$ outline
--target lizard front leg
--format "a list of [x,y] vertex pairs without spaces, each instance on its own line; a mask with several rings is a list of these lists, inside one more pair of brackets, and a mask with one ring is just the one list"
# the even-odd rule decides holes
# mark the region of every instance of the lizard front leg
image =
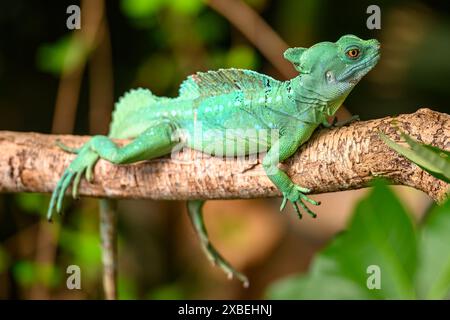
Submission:
[[87,181],[91,181],[93,168],[100,157],[114,164],[126,164],[159,157],[170,153],[173,147],[177,146],[180,142],[180,138],[176,133],[176,126],[169,122],[165,121],[156,124],[150,127],[138,136],[130,143],[122,147],[117,146],[109,137],[103,136],[95,136],[80,148],[76,149],[70,148],[58,143],[61,148],[68,152],[77,153],[77,157],[73,160],[60,179],[52,194],[47,214],[47,218],[50,220],[54,211],[61,212],[63,198],[67,190],[73,181],[72,195],[75,199],[78,194],[78,186],[82,175],[85,171]]
[[292,181],[285,172],[278,168],[278,164],[293,155],[298,148],[306,141],[309,139],[314,129],[306,127],[286,132],[273,144],[263,160],[263,166],[268,177],[277,187],[283,193],[283,200],[280,209],[281,212],[284,208],[288,200],[293,204],[295,210],[301,219],[302,215],[297,205],[298,204],[310,215],[315,218],[316,214],[307,207],[303,201],[306,201],[314,205],[319,205],[320,203],[306,196],[305,194],[311,191],[310,190],[295,184]]

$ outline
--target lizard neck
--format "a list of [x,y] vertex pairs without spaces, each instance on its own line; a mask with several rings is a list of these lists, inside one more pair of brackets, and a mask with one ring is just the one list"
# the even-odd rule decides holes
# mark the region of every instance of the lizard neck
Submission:
[[333,116],[342,104],[350,92],[352,88],[342,88],[342,90],[327,90],[322,81],[317,79],[309,74],[300,74],[300,75],[286,82],[292,89],[292,96],[296,103],[300,105],[304,108],[305,106],[314,108],[314,113],[321,113],[325,116]]

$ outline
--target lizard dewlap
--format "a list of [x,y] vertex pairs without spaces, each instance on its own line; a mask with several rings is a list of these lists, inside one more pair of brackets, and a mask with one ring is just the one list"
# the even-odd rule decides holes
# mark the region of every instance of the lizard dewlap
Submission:
[[[61,213],[63,197],[71,184],[73,197],[77,197],[79,183],[83,174],[91,181],[94,164],[101,158],[115,164],[126,164],[170,154],[175,147],[186,146],[213,155],[245,156],[262,149],[268,151],[263,160],[263,166],[267,175],[283,195],[281,211],[289,200],[300,217],[299,204],[310,216],[316,216],[304,203],[319,204],[305,195],[311,190],[295,184],[277,165],[288,158],[304,143],[309,139],[316,128],[321,124],[328,127],[327,117],[333,116],[354,87],[378,62],[380,45],[377,40],[363,40],[353,35],[345,35],[335,42],[320,42],[309,48],[288,48],[283,55],[300,74],[289,81],[281,81],[253,71],[240,69],[221,69],[217,71],[200,72],[190,76],[181,84],[178,97],[172,98],[154,96],[149,89],[134,89],[125,94],[116,104],[109,136],[95,136],[77,150],[61,146],[64,150],[78,154],[63,174],[52,195],[48,211],[49,220],[54,210]],[[247,278],[232,267],[216,250],[209,241],[203,219],[202,208],[204,200],[188,201],[188,211],[207,257],[221,268],[231,277],[236,277],[248,286]],[[111,139],[133,139],[130,143],[122,147],[117,146]],[[264,139],[257,138],[274,131],[278,134]],[[201,126],[201,133],[196,132]]]

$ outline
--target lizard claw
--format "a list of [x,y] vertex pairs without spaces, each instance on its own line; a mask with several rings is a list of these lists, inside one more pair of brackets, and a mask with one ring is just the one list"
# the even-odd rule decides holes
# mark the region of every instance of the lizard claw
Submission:
[[72,197],[77,199],[79,186],[82,174],[86,171],[86,177],[88,181],[92,180],[92,170],[99,157],[97,153],[90,149],[89,143],[86,143],[82,148],[76,149],[68,147],[59,142],[56,142],[63,150],[78,154],[76,158],[75,158],[64,172],[57,184],[52,194],[47,213],[47,219],[51,222],[53,212],[61,213],[64,196],[73,180]]
[[299,209],[298,204],[311,216],[316,219],[317,215],[309,209],[303,201],[306,201],[314,205],[320,205],[320,202],[312,199],[305,195],[305,193],[309,193],[311,190],[294,184],[291,190],[287,193],[283,193],[283,199],[282,203],[280,207],[280,212],[284,209],[288,200],[292,203],[295,210],[300,220],[303,217]]
[[279,210],[281,211],[279,212],[283,211],[287,203],[288,198],[287,197],[283,197],[282,203]]

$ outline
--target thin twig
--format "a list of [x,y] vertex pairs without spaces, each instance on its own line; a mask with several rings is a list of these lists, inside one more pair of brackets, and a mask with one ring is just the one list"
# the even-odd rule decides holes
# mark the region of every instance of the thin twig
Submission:
[[113,300],[117,299],[117,228],[116,201],[108,201],[102,200],[100,203],[100,230],[102,250],[103,276],[103,282],[105,298],[109,300]]

